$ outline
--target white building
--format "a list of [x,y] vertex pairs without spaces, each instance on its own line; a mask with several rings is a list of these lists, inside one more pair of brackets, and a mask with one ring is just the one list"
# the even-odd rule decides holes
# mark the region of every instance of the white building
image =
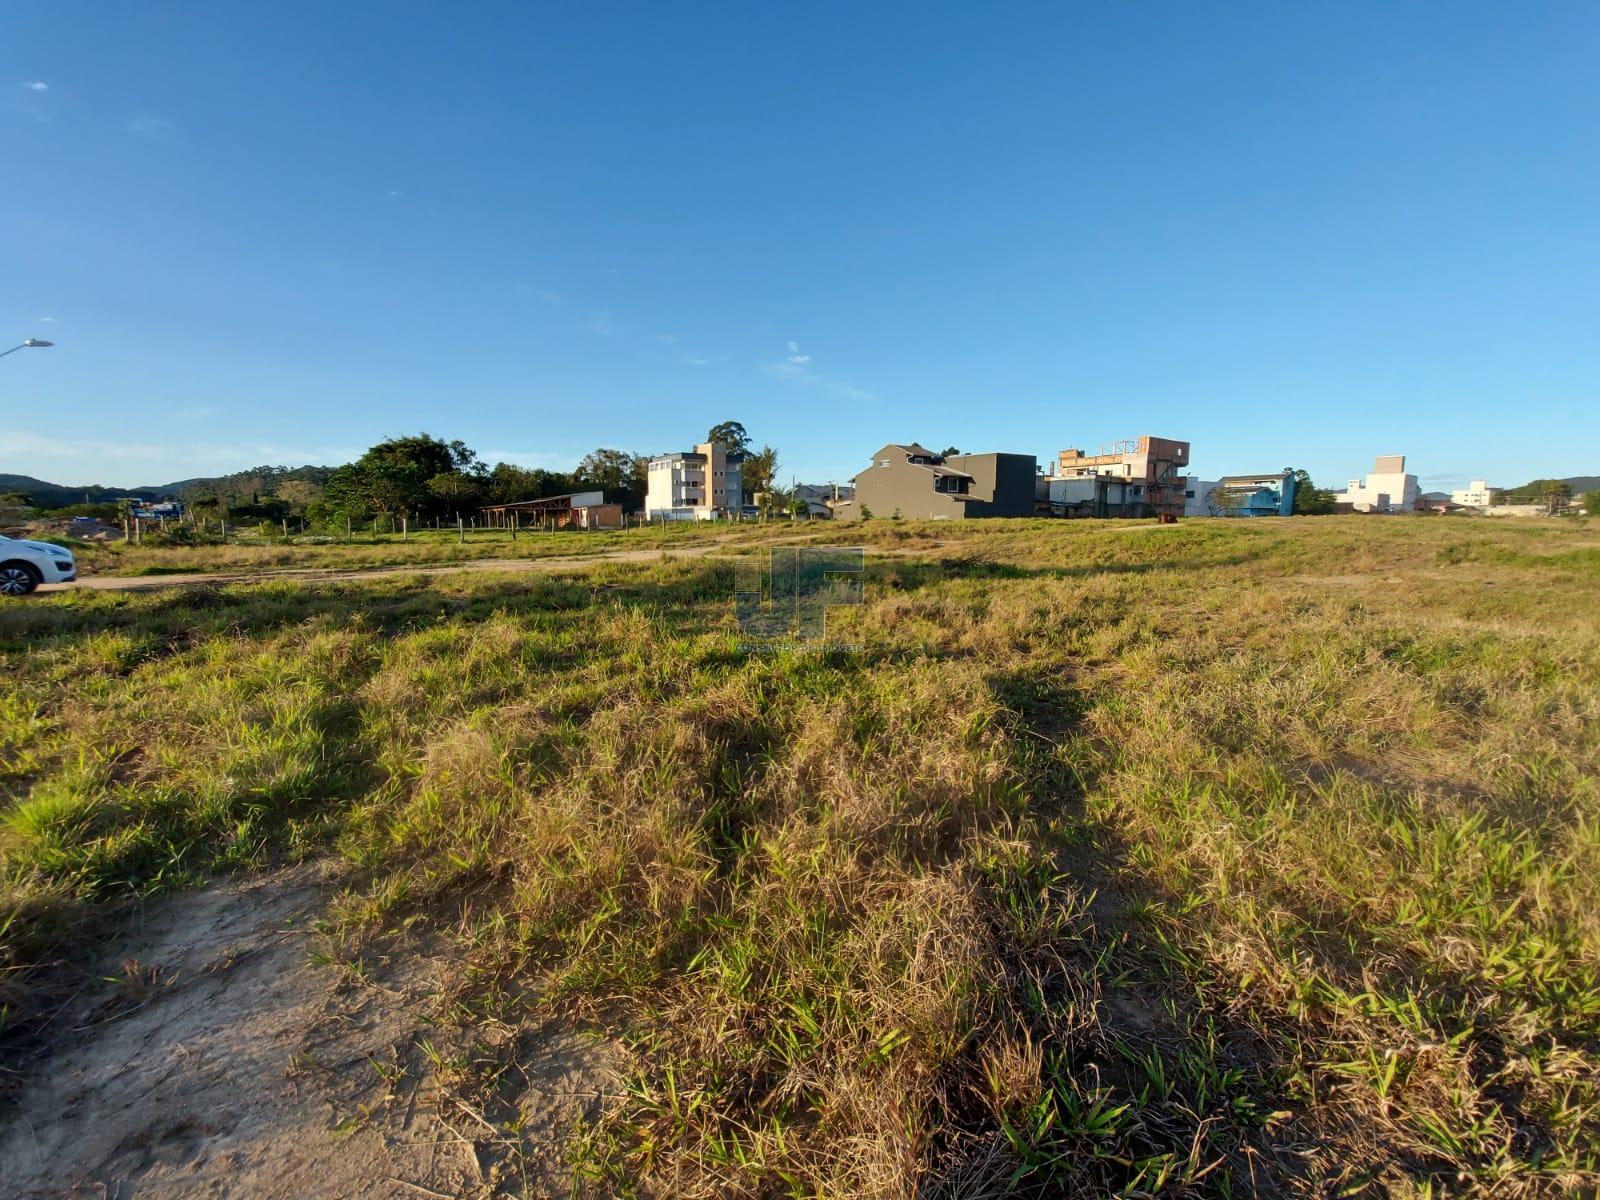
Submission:
[[855,488],[850,485],[829,484],[821,485],[797,484],[793,489],[793,497],[806,503],[808,517],[826,519],[834,516],[833,506],[835,502],[854,500]]
[[1216,481],[1204,481],[1195,476],[1185,476],[1180,479],[1184,487],[1184,516],[1196,517],[1215,515],[1210,508],[1211,495],[1218,485]]
[[722,442],[698,444],[692,452],[667,454],[653,457],[648,464],[645,509],[650,520],[708,520],[719,516],[739,513],[743,506],[742,459],[737,455],[730,456]]
[[1346,490],[1334,495],[1335,502],[1350,505],[1355,511],[1377,513],[1412,512],[1420,495],[1417,476],[1405,473],[1405,455],[1387,455],[1377,457],[1373,470],[1365,480],[1351,479]]
[[1453,490],[1451,494],[1451,502],[1462,507],[1487,508],[1492,504],[1494,489],[1489,488],[1485,481],[1476,480],[1471,483],[1470,488]]

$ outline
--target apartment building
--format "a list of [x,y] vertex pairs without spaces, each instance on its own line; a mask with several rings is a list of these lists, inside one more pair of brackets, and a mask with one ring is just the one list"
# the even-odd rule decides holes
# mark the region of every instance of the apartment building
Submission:
[[1420,493],[1417,476],[1405,472],[1406,457],[1402,455],[1385,455],[1376,457],[1374,470],[1364,479],[1351,479],[1345,490],[1334,495],[1336,505],[1344,507],[1346,511],[1377,513],[1415,512]]
[[1451,503],[1464,507],[1487,508],[1493,504],[1495,489],[1490,488],[1484,480],[1474,480],[1469,488],[1452,490],[1450,497]]
[[742,479],[742,456],[730,453],[720,441],[697,444],[691,452],[677,452],[655,456],[648,463],[645,508],[647,518],[653,520],[707,520],[741,513],[744,506]]

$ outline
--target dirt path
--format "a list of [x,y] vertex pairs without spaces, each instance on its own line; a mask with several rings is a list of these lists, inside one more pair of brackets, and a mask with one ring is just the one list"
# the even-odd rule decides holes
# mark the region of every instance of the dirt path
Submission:
[[[727,552],[721,540],[685,547],[608,551],[589,555],[535,558],[489,558],[440,563],[399,564],[364,568],[291,568],[271,570],[135,576],[85,576],[71,584],[42,585],[41,594],[80,588],[101,591],[131,591],[283,581],[310,583],[350,582],[393,575],[433,576],[467,572],[547,572],[577,570],[603,563],[655,562],[667,557],[699,558]],[[872,547],[869,552],[876,557],[914,557],[939,551],[957,543],[935,542],[913,547]],[[758,550],[766,543],[755,543]]]
[[25,1068],[28,1083],[0,1115],[0,1196],[29,1198],[246,1196],[291,1200],[439,1195],[461,1197],[564,1195],[570,1183],[564,1144],[579,1116],[592,1115],[616,1086],[607,1048],[567,1031],[497,1025],[461,1028],[441,1018],[434,998],[454,967],[444,948],[408,941],[360,972],[312,960],[322,941],[310,928],[336,882],[327,868],[312,865],[159,900],[102,966],[122,982],[92,984],[55,1024],[52,1047]]
[[590,555],[535,558],[485,558],[442,563],[401,564],[363,568],[294,568],[256,571],[212,572],[142,576],[85,576],[71,584],[44,584],[39,590],[40,594],[80,588],[107,591],[125,591],[277,581],[317,582],[346,582],[397,574],[430,576],[463,572],[527,572],[572,570],[609,562],[648,562],[671,556],[684,558],[699,557],[715,553],[721,546],[711,543],[683,548],[609,551]]

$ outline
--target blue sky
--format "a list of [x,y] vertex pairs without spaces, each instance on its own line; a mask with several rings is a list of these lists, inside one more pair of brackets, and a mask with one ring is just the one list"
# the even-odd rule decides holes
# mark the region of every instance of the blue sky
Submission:
[[176,4],[10,5],[0,46],[0,337],[58,342],[0,360],[0,468],[69,483],[149,484],[269,462],[340,462],[387,435],[425,430],[526,465],[568,466],[597,445],[647,452],[687,447],[715,420],[739,419],[801,479],[848,478],[890,439],[1038,454],[1147,433],[1190,439],[1200,475],[1304,465],[1322,483],[1365,474],[1375,453],[1405,452],[1426,486],[1600,472],[1600,7],[1591,3],[858,5]]

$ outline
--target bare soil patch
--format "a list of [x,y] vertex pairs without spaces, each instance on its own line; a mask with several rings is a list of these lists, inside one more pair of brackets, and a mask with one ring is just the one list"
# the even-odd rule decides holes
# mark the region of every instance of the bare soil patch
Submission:
[[58,1020],[49,1049],[34,1063],[14,1105],[0,1114],[0,1194],[9,1197],[250,1197],[331,1200],[336,1197],[541,1196],[567,1193],[566,1142],[579,1118],[595,1115],[615,1086],[610,1049],[569,1030],[501,1025],[464,1026],[443,1020],[437,998],[455,969],[444,948],[411,939],[358,972],[315,955],[325,939],[311,929],[333,886],[329,867],[309,865],[154,902],[106,960],[102,974],[119,982],[86,990]]

